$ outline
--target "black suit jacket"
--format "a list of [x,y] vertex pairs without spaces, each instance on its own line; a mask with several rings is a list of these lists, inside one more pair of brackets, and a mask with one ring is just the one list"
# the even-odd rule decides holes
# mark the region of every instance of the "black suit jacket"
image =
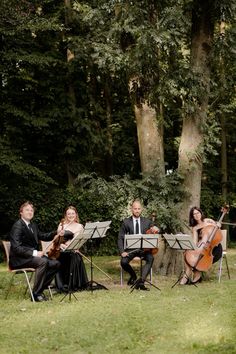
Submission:
[[22,219],[20,219],[14,223],[10,232],[10,243],[11,243],[9,259],[9,264],[12,269],[21,267],[33,257],[33,250],[40,250],[40,240],[47,241],[52,240],[57,231],[53,231],[49,233],[43,233],[40,231],[35,223],[32,223],[33,234],[29,229],[26,224]]
[[[127,234],[134,234],[133,220],[132,216],[123,220],[119,233],[118,240],[118,246],[120,254],[124,252],[124,236]],[[140,217],[140,221],[141,233],[144,234],[145,234],[148,229],[152,226],[152,221],[144,217]]]

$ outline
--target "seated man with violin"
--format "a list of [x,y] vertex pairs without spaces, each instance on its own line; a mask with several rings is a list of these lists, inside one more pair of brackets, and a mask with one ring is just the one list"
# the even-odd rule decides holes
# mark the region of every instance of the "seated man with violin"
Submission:
[[55,259],[50,259],[45,256],[44,252],[40,251],[40,240],[47,241],[51,241],[57,233],[57,231],[53,231],[48,233],[44,233],[40,231],[35,223],[30,223],[34,215],[34,205],[28,201],[20,206],[20,219],[15,222],[10,232],[10,245],[11,243],[9,258],[9,265],[11,269],[28,268],[35,268],[35,273],[33,289],[33,295],[36,302],[46,301],[48,299],[44,296],[43,292],[50,284],[60,266],[60,262]]
[[[152,221],[146,218],[141,216],[142,210],[142,206],[139,200],[134,200],[131,206],[131,210],[132,214],[130,217],[123,220],[119,233],[118,240],[118,246],[121,257],[121,266],[125,271],[129,273],[130,277],[127,284],[130,285],[134,285],[136,289],[145,290],[150,290],[144,284],[147,277],[150,272],[153,262],[154,258],[153,259],[152,249],[145,251],[140,249],[130,250],[124,249],[124,241],[125,235],[130,234],[144,234],[148,232],[153,225]],[[129,263],[134,257],[142,257],[147,263],[142,267],[142,271],[141,278],[137,280],[137,277],[135,271]]]

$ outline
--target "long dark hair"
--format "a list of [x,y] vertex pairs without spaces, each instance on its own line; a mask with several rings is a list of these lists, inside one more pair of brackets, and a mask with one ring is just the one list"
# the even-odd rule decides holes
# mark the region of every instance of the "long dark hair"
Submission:
[[201,216],[201,221],[203,221],[205,217],[202,211],[199,207],[194,206],[194,207],[191,208],[189,214],[189,224],[192,228],[193,227],[197,225],[197,221],[194,219],[194,215],[193,215],[195,210],[199,212],[200,212]]

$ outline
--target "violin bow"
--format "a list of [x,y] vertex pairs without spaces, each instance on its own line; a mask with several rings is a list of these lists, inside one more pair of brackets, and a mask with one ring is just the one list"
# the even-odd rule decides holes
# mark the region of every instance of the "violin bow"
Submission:
[[[93,266],[94,266],[99,270],[111,280],[113,281],[113,279],[105,272],[93,262]],[[78,253],[86,260],[91,264],[91,260],[82,253],[81,251],[77,250],[76,253]]]

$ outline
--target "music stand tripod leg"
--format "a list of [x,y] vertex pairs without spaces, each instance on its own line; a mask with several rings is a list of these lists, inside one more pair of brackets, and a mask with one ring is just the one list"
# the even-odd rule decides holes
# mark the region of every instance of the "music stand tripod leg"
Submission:
[[174,288],[179,282],[180,284],[180,281],[183,276],[186,277],[187,281],[185,284],[182,285],[186,285],[188,284],[193,285],[196,287],[197,287],[197,285],[191,281],[189,276],[187,275],[185,271],[181,271],[181,272],[177,280],[171,287],[172,288]]
[[[140,278],[135,281],[135,283],[131,286],[131,290],[130,293],[132,293],[136,287],[136,286],[139,281],[141,277],[142,279],[142,258],[140,258]],[[149,284],[158,290],[161,291],[161,289],[159,288],[151,282],[146,279],[144,282],[145,284],[145,282]],[[138,291],[138,288],[137,289]]]
[[72,294],[74,298],[78,301],[78,300],[74,293],[71,289],[72,281],[73,272],[72,257],[72,253],[70,250],[70,265],[69,278],[68,291],[63,297],[60,301],[61,303],[67,296],[69,297],[69,301],[71,301],[71,296]]
[[[93,261],[93,254],[92,239],[93,233],[90,239],[90,246],[91,244],[90,251],[91,249],[90,256],[90,274],[91,278],[89,282],[87,282],[86,286],[87,290],[90,290],[93,294],[93,290],[95,290],[97,286],[97,289],[101,289],[108,290],[104,285],[100,284],[93,280],[93,268],[94,270]],[[95,288],[94,286],[95,283]]]
[[189,278],[186,274],[184,270],[182,270],[179,275],[177,280],[176,281],[171,287],[172,288],[173,288],[179,283],[183,276],[185,276],[187,280],[186,284],[187,283],[189,282]]

